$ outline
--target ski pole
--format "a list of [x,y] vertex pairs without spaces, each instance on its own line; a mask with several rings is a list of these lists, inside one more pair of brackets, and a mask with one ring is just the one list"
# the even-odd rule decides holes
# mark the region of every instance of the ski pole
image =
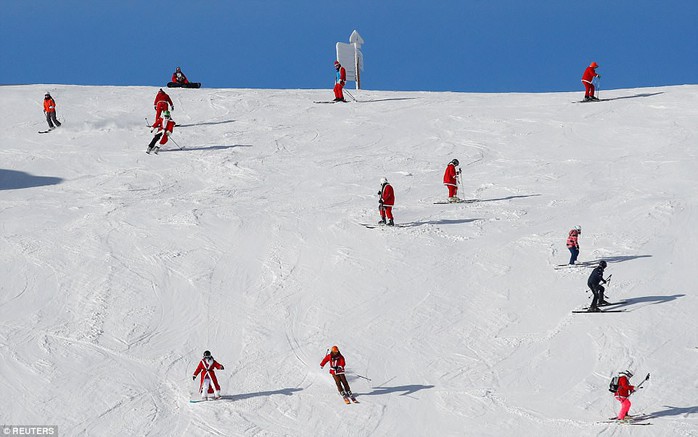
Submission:
[[169,134],[168,137],[181,151],[182,149],[183,151],[184,147],[179,145]]
[[343,92],[345,92],[351,97],[353,101],[358,102],[357,100],[348,90],[344,89],[343,88]]
[[637,385],[635,389],[637,390],[641,388],[644,383],[649,380],[650,376],[650,374],[648,373],[644,380],[638,385]]
[[147,116],[146,118],[145,116],[146,126],[150,128],[151,126],[149,123],[148,118],[147,120]]
[[600,98],[600,76],[599,76],[595,79],[597,79],[597,89],[596,96],[599,100]]
[[355,374],[356,376],[364,379],[368,381],[372,381],[371,379],[361,375],[357,374]]

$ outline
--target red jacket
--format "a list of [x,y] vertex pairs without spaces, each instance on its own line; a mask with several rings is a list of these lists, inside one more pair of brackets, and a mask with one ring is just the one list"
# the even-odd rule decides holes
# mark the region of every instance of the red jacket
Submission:
[[596,77],[599,75],[595,72],[595,68],[590,66],[586,68],[582,77],[582,81],[585,82],[591,83],[593,81],[594,77]]
[[343,374],[345,370],[344,371],[345,365],[345,360],[341,353],[336,353],[338,354],[333,356],[331,353],[324,357],[320,364],[322,368],[323,366],[329,362],[330,364],[330,374],[334,375],[337,374]]
[[443,181],[444,185],[451,186],[457,186],[457,172],[455,164],[449,163],[446,169],[443,177]]
[[381,193],[381,199],[383,207],[393,207],[395,199],[394,192],[392,187],[388,182],[382,186]]
[[45,98],[43,103],[44,107],[44,112],[55,112],[55,107],[56,105],[54,99],[51,97],[47,97],[49,98]]
[[[200,386],[199,390],[202,390],[204,381],[204,379],[208,376],[211,380],[216,390],[221,390],[216,377],[215,369],[223,369],[223,366],[213,359],[209,360],[203,359],[200,362],[193,375],[195,377],[201,373]],[[213,387],[209,386],[209,393],[214,393]]]
[[575,248],[579,249],[578,238],[579,233],[580,232],[575,229],[571,229],[569,233],[567,241],[567,247],[570,248]]
[[180,71],[181,72],[177,72],[173,73],[172,77],[171,82],[181,83],[188,84],[189,82],[185,75]]
[[166,144],[168,140],[169,136],[173,131],[176,124],[172,119],[168,119],[165,123],[165,119],[161,118],[157,118],[152,127],[152,128],[157,130],[156,134],[157,133],[161,133],[163,134],[159,142],[162,145]]
[[628,378],[624,375],[620,375],[618,382],[618,389],[615,394],[618,398],[619,397],[627,398],[630,394],[634,392],[635,387],[629,384]]
[[154,106],[157,106],[158,102],[164,101],[169,103],[169,105],[173,105],[173,103],[169,95],[162,90],[159,90],[155,98],[154,102]]

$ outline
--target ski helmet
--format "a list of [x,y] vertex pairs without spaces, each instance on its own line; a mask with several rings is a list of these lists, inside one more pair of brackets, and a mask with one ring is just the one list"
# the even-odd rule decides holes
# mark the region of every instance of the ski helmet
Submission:
[[45,97],[51,97],[50,93],[48,92],[46,92],[45,95]]
[[167,119],[171,118],[170,112],[168,110],[164,110],[162,114],[163,118],[167,118]]
[[206,358],[211,358],[212,356],[210,351],[206,350],[205,352],[204,350],[203,357]]
[[607,267],[607,262],[605,260],[601,260],[599,264],[599,268],[600,267],[604,269]]
[[176,67],[176,71],[179,72],[181,71],[181,69],[178,65],[178,67]]
[[338,62],[340,61],[335,61],[334,63],[335,67],[341,66],[342,65]]
[[456,166],[460,165],[459,164],[459,160],[458,159],[454,159],[450,162]]
[[633,373],[629,370],[625,370],[625,371],[620,372],[620,374],[624,374],[625,375],[629,378],[631,378],[633,377]]
[[339,353],[339,350],[337,346],[335,345],[331,347],[331,352],[334,354]]
[[387,178],[386,177],[382,177],[380,180],[381,185],[387,184],[388,182]]
[[590,65],[591,68],[597,68],[599,66],[596,62],[592,62]]
[[575,227],[574,225],[574,229],[580,233],[581,233],[582,228],[581,227],[580,225],[576,225]]

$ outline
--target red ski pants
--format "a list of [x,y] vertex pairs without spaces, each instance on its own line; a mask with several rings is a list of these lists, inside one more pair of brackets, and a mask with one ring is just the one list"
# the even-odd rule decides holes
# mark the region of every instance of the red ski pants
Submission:
[[159,101],[156,106],[156,119],[160,118],[161,112],[165,110],[168,110],[168,103],[165,101]]
[[390,220],[393,220],[392,210],[392,206],[381,206],[379,209],[381,218],[385,220],[386,218]]
[[343,92],[343,87],[344,87],[342,83],[336,83],[334,87],[334,90],[335,98],[340,99],[344,99]]
[[450,197],[455,197],[457,194],[458,189],[457,185],[447,185],[449,194],[447,195]]
[[621,408],[618,414],[617,419],[619,420],[623,420],[626,416],[629,411],[631,404],[630,400],[626,397],[616,396],[616,398],[621,404]]
[[593,97],[594,95],[595,88],[593,84],[593,83],[582,81],[585,87],[585,98],[586,96]]

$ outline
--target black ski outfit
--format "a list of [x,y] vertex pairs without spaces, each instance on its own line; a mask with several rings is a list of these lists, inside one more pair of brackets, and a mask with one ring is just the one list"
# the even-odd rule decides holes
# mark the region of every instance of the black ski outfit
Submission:
[[605,262],[603,262],[594,269],[588,279],[587,284],[591,290],[594,296],[588,311],[599,311],[598,306],[603,305],[608,303],[604,299],[604,294],[605,288],[600,284],[608,282],[603,277],[605,266]]

